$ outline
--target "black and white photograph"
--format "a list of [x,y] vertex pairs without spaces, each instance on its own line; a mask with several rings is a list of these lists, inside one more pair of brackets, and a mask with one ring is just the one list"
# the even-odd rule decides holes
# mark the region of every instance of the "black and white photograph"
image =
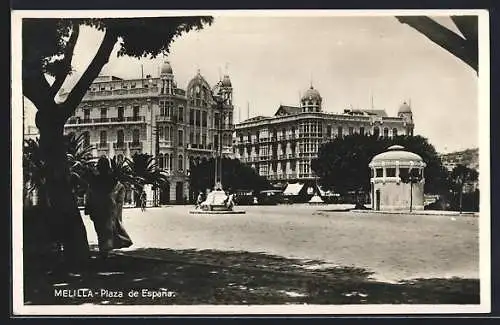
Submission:
[[13,314],[21,315],[361,314],[451,314],[491,312],[490,250],[489,17],[486,10],[278,10],[34,11],[12,10],[12,248]]

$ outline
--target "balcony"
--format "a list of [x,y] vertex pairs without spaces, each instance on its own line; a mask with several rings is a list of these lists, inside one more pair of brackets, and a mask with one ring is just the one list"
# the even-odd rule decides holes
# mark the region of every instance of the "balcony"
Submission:
[[143,88],[121,89],[107,90],[92,92],[87,92],[84,97],[82,101],[108,100],[118,99],[125,98],[145,98],[159,95],[159,87],[152,87],[150,88]]
[[80,119],[79,117],[75,117],[71,118],[66,122],[65,127],[69,126],[80,125],[84,125],[107,124],[126,124],[141,123],[145,122],[145,116],[132,116],[130,117],[117,117],[107,118],[107,117],[87,119]]
[[143,146],[142,142],[138,142],[132,141],[133,142],[128,142],[130,150],[131,149],[141,149],[141,151]]
[[157,115],[156,117],[156,121],[159,122],[171,122],[176,123],[178,120],[176,115],[169,116],[163,115]]
[[122,150],[126,149],[126,143],[124,142],[116,142],[118,143],[113,143],[113,148],[118,150]]
[[168,148],[173,147],[173,142],[168,140],[159,140],[159,144],[160,148]]

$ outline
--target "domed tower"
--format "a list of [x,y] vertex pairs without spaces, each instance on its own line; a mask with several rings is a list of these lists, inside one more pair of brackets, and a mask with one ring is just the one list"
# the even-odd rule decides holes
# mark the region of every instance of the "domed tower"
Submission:
[[409,105],[406,101],[402,103],[398,110],[398,117],[402,118],[405,124],[406,128],[406,135],[413,135],[413,131],[414,127],[412,112],[410,104]]
[[170,95],[174,94],[174,90],[176,86],[175,84],[173,72],[172,68],[169,61],[164,61],[162,65],[161,66],[160,74],[161,84],[161,88],[160,92],[161,94]]
[[231,81],[228,75],[226,73],[223,78],[220,84],[220,94],[224,99],[226,104],[228,105],[232,105],[232,94],[233,90],[232,86]]
[[321,112],[322,108],[322,98],[319,92],[311,85],[309,89],[307,89],[301,99],[301,104],[302,112]]

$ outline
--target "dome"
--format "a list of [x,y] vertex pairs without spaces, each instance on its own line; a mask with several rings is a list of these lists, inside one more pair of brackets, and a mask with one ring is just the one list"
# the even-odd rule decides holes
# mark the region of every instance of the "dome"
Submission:
[[222,86],[226,87],[230,87],[232,86],[231,83],[230,79],[228,75],[224,75],[222,82]]
[[317,100],[321,101],[322,98],[321,97],[319,92],[311,86],[305,93],[302,97],[302,100]]
[[172,68],[169,61],[164,61],[161,67],[161,74],[172,74],[173,72]]
[[399,108],[398,113],[411,113],[411,108],[405,101]]
[[395,145],[388,148],[385,152],[378,154],[372,158],[372,160],[370,164],[377,163],[396,161],[403,162],[423,163],[423,159],[418,155],[414,153],[405,150],[405,148],[399,145]]

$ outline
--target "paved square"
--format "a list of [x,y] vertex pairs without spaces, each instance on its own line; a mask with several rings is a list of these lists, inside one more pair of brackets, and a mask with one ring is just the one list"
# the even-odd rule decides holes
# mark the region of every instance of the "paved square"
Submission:
[[[347,212],[318,212],[329,207],[302,205],[285,205],[281,206],[259,206],[237,207],[246,210],[246,215],[204,215],[188,214],[193,206],[171,206],[160,208],[150,208],[143,212],[138,209],[124,209],[124,225],[135,243],[129,250],[141,248],[200,249],[259,252],[304,260],[321,260],[332,265],[361,267],[373,272],[375,280],[392,281],[415,278],[441,278],[448,277],[479,278],[479,237],[478,218],[471,216],[452,217],[448,216],[363,213]],[[84,217],[90,243],[96,243],[95,231],[88,217]]]

